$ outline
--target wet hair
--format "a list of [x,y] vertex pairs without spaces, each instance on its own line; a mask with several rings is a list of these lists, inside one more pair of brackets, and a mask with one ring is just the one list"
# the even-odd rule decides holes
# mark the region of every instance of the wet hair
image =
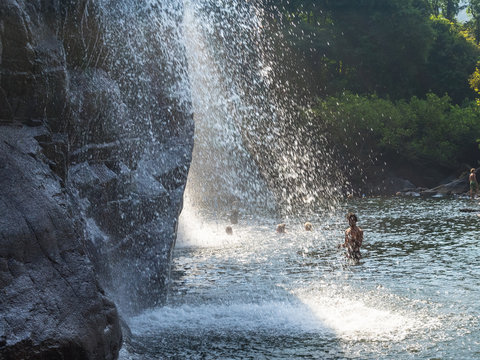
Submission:
[[475,172],[475,168],[471,168],[470,172],[472,173]]
[[357,218],[356,214],[355,214],[351,212],[349,212],[346,216],[347,220],[351,220],[349,219],[353,218],[355,222],[358,222],[358,218]]

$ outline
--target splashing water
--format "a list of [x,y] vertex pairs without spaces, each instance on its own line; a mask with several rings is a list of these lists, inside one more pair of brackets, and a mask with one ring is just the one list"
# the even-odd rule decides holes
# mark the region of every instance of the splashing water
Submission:
[[[187,2],[184,17],[184,30],[192,87],[192,96],[196,129],[193,157],[186,190],[186,203],[197,208],[230,209],[236,203],[245,208],[261,208],[266,210],[274,208],[274,200],[251,156],[243,144],[242,127],[251,105],[245,100],[245,89],[240,88],[235,82],[234,74],[227,70],[218,58],[215,47],[217,41],[213,40],[212,36],[221,36],[220,41],[226,41],[224,31],[220,30],[220,35],[216,33],[215,24],[207,18],[212,14],[205,13],[198,17],[196,16],[206,4],[194,4]],[[224,8],[224,12],[232,9]]]
[[308,124],[300,124],[299,117],[301,99],[292,95],[294,91],[288,80],[284,78],[281,51],[287,57],[288,49],[282,42],[281,30],[273,27],[269,16],[259,3],[230,0],[205,1],[186,1],[183,25],[192,91],[194,114],[196,128],[193,158],[186,190],[186,205],[218,211],[229,211],[233,208],[243,209],[250,213],[278,212],[284,214],[307,211],[320,205],[333,209],[338,200],[339,188],[331,185],[332,180],[338,181],[342,177],[330,166],[325,164],[331,163],[331,155],[322,145],[322,139],[311,139],[308,130]]
[[[119,51],[129,48],[130,54],[151,60],[159,52],[165,56],[164,66],[175,66],[175,50],[184,48],[176,43],[183,32],[189,67],[178,69],[181,81],[171,81],[170,93],[176,102],[192,96],[196,126],[194,159],[189,176],[174,258],[170,292],[165,306],[154,308],[128,320],[133,334],[122,350],[121,359],[149,359],[168,358],[205,359],[378,358],[387,359],[478,358],[479,339],[478,322],[478,247],[474,241],[478,225],[475,219],[452,217],[462,205],[452,201],[362,200],[345,204],[339,203],[336,183],[331,180],[329,153],[308,136],[308,127],[296,126],[297,103],[281,76],[281,58],[276,60],[271,51],[281,45],[281,38],[257,2],[231,0],[185,1],[185,13],[176,11],[172,3],[148,2],[146,9],[157,9],[141,29],[131,30],[152,36],[177,35],[161,49],[149,49],[147,36],[140,42],[110,34],[112,43],[119,42]],[[346,263],[342,253],[336,250],[346,224],[338,213],[357,208],[365,232],[364,259],[358,267]],[[148,106],[153,95],[140,91],[129,81],[124,85],[143,106]],[[240,210],[239,224],[233,224],[233,236],[225,233],[226,215],[235,208]],[[156,138],[155,126],[147,121],[139,128]],[[287,223],[287,234],[275,234],[275,226],[280,220]],[[137,62],[127,59],[118,69],[123,72]],[[313,232],[304,231],[302,225],[307,220],[314,224]],[[115,20],[121,22],[130,17],[124,10]],[[333,179],[341,183],[342,177],[334,172]],[[427,227],[432,218],[436,219],[436,227]]]
[[78,11],[80,19],[68,14],[67,18],[74,23],[64,25],[78,27],[82,35],[80,39],[67,39],[69,56],[76,61],[69,80],[71,105],[68,110],[71,114],[71,161],[70,178],[79,195],[86,222],[86,238],[91,241],[87,246],[100,276],[100,281],[119,308],[121,313],[132,313],[161,302],[164,295],[168,277],[178,215],[183,199],[183,187],[191,155],[193,128],[191,112],[191,91],[182,30],[183,4],[181,0],[156,1],[114,0],[65,3],[65,11]]

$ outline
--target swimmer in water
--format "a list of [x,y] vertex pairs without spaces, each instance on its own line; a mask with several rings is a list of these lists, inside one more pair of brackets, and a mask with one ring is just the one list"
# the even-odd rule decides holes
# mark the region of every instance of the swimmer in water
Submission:
[[346,257],[355,261],[358,262],[361,258],[360,248],[363,242],[363,230],[356,225],[358,220],[357,216],[353,213],[348,213],[346,216],[350,226],[349,228],[345,230],[345,241],[343,244],[339,244],[338,247],[346,248]]
[[476,177],[476,172],[475,168],[472,168],[470,171],[469,179],[470,191],[470,196],[473,200],[478,191],[478,183]]
[[286,233],[286,224],[284,223],[280,223],[282,224],[278,224],[276,228],[276,232],[279,233]]
[[313,226],[312,223],[308,222],[307,221],[304,225],[304,229],[307,231],[311,231],[313,230]]

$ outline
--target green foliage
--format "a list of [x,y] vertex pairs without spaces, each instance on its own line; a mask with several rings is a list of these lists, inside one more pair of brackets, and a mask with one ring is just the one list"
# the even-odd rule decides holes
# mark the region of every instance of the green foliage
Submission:
[[414,168],[419,171],[441,167],[445,172],[458,170],[464,162],[475,166],[479,155],[476,141],[480,136],[480,109],[475,103],[475,92],[480,93],[480,70],[475,68],[480,59],[480,0],[469,0],[467,4],[472,20],[463,26],[454,20],[465,2],[456,0],[265,0],[283,10],[283,16],[276,20],[281,22],[284,36],[291,48],[292,60],[288,63],[290,84],[295,82],[295,76],[304,70],[308,75],[303,77],[311,95],[319,99],[311,112],[316,119],[314,129],[319,139],[323,135],[348,156],[358,156],[371,165],[377,157],[396,165]]
[[[473,100],[475,95],[468,85],[468,80],[480,55],[478,47],[463,36],[461,27],[446,19],[446,12],[458,13],[459,2],[442,0],[320,0],[279,0],[275,1],[284,12],[285,37],[298,58],[304,59],[297,64],[306,70],[310,81],[310,91],[318,96],[335,95],[347,90],[364,95],[375,93],[382,97],[394,99],[408,99],[413,96],[424,97],[427,92],[433,92],[440,96],[447,94],[459,105],[466,99]],[[441,9],[444,17],[429,17],[433,13],[439,14]]]
[[442,1],[440,0],[428,0],[429,8],[430,13],[435,16],[439,16],[440,14],[441,5]]
[[474,37],[477,45],[480,43],[480,0],[470,0],[468,5],[467,8],[467,13],[471,16],[471,20],[468,22],[467,26],[471,28]]
[[439,95],[447,94],[452,98],[455,103],[462,103],[465,98],[474,99],[474,94],[468,85],[468,79],[473,72],[480,55],[480,50],[473,42],[466,39],[459,30],[458,26],[444,18],[436,18],[432,17],[431,22],[435,35],[434,42],[430,51],[427,63],[418,80],[421,85],[420,91],[417,95],[431,91]]
[[451,21],[454,21],[455,17],[457,16],[459,12],[462,7],[460,4],[460,0],[441,0],[440,3],[440,8],[441,6],[443,16],[447,19]]
[[[469,79],[469,83],[471,88],[478,94],[480,94],[480,71],[478,67],[477,66],[475,70]],[[479,105],[480,107],[480,99],[477,99],[477,105]]]
[[419,168],[427,166],[440,166],[446,169],[456,170],[465,162],[475,163],[478,152],[476,142],[480,129],[480,112],[474,103],[461,107],[453,104],[448,96],[440,97],[431,93],[423,99],[413,97],[408,101],[391,101],[372,96],[360,96],[347,93],[339,97],[331,97],[318,101],[312,110],[318,126],[317,131],[331,139],[332,143],[341,144],[349,152],[353,152],[361,158],[366,159],[372,154],[381,154],[392,164],[407,164]]

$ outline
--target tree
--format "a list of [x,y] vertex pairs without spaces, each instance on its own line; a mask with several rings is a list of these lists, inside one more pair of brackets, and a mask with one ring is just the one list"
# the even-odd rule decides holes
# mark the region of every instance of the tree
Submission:
[[441,4],[440,4],[442,11],[443,16],[447,19],[451,21],[454,21],[459,12],[459,11],[464,7],[460,5],[460,0],[440,0]]
[[441,15],[440,14],[441,4],[441,0],[428,0],[429,5],[430,9],[432,15],[437,16]]
[[321,96],[336,95],[346,90],[362,95],[372,94],[391,99],[407,99],[413,96],[423,97],[428,91],[442,96],[447,93],[457,105],[467,99],[474,99],[475,93],[468,87],[468,79],[474,70],[480,53],[478,47],[464,36],[459,25],[442,17],[431,17],[432,9],[457,12],[460,7],[459,0],[450,3],[444,0],[269,0],[284,12],[281,17],[285,42],[291,46],[286,75],[289,81],[301,82],[301,87],[307,89],[306,93]]
[[[475,69],[475,70],[469,79],[469,83],[471,88],[478,94],[480,94],[480,71],[478,65]],[[480,99],[477,99],[477,104],[480,105]]]
[[327,57],[341,60],[341,67],[338,68],[337,79],[344,79],[348,84],[348,89],[358,93],[377,93],[383,96],[390,96],[395,98],[410,97],[416,93],[415,81],[424,65],[428,56],[429,49],[433,41],[433,33],[428,18],[428,5],[425,1],[405,0],[401,1],[391,0],[372,0],[356,1],[339,0],[328,2],[325,6],[333,21],[335,33],[331,41],[332,46],[326,53]]
[[468,87],[468,79],[475,70],[475,67],[480,55],[480,50],[473,42],[466,39],[458,30],[455,24],[443,18],[435,18],[431,20],[435,35],[435,40],[430,50],[428,58],[424,69],[419,76],[418,81],[422,88],[420,93],[425,93],[430,91],[440,96],[447,94],[451,97],[454,103],[460,104],[466,99],[473,100],[475,95],[473,91]]
[[468,5],[467,8],[467,13],[469,13],[472,18],[471,23],[472,28],[474,37],[475,37],[476,44],[479,45],[480,41],[480,0],[470,0]]

